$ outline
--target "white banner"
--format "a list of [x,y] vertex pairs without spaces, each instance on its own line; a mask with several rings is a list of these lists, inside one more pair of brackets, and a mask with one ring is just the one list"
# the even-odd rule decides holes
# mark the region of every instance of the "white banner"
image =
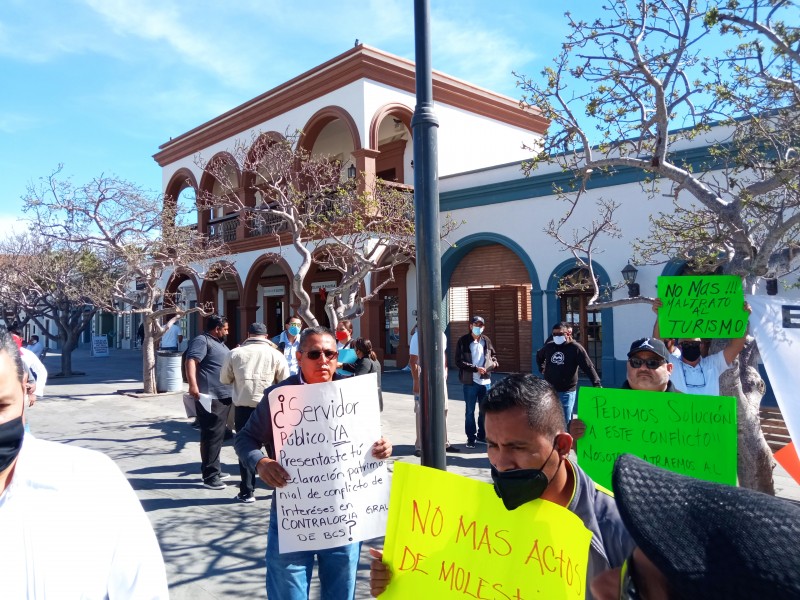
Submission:
[[800,441],[800,376],[798,376],[798,360],[800,356],[800,299],[794,300],[773,296],[747,296],[746,298],[752,308],[750,319],[751,332],[756,339],[761,357],[789,433],[796,446]]
[[108,338],[105,334],[100,336],[92,336],[92,356],[97,357],[109,357],[109,349]]
[[377,375],[371,374],[328,383],[279,387],[269,394],[275,450],[278,461],[292,477],[285,487],[276,489],[279,542],[281,553],[331,548],[385,535],[388,510],[390,483],[385,461],[373,459],[371,447],[381,436]]

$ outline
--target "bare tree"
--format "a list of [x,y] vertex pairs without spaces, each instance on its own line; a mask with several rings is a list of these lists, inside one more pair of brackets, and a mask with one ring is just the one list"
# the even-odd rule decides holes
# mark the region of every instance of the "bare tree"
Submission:
[[169,278],[176,270],[200,277],[205,276],[212,267],[221,275],[220,268],[215,261],[225,255],[225,248],[220,242],[207,239],[190,226],[180,226],[180,209],[176,200],[147,192],[135,184],[113,177],[100,176],[84,186],[75,186],[68,180],[59,178],[60,168],[36,185],[31,185],[25,198],[27,210],[33,213],[36,228],[44,237],[77,245],[106,261],[113,278],[103,290],[88,289],[86,297],[95,307],[120,314],[141,314],[144,320],[143,385],[145,393],[155,393],[155,348],[157,342],[174,321],[194,311],[205,315],[210,308],[202,305],[191,308],[182,307],[164,292]]
[[[634,244],[638,262],[653,264],[675,258],[687,260],[697,272],[720,270],[741,276],[750,290],[760,277],[784,277],[797,267],[794,251],[800,231],[800,160],[797,149],[800,52],[797,7],[792,0],[759,0],[703,3],[692,0],[612,0],[604,8],[605,16],[590,23],[567,16],[571,31],[552,67],[545,69],[543,83],[519,76],[526,106],[537,106],[552,122],[552,128],[526,168],[529,173],[544,163],[554,163],[576,175],[575,187],[557,192],[570,203],[569,216],[550,224],[550,232],[576,252],[596,249],[598,240],[614,222],[614,205],[584,237],[563,233],[591,178],[626,167],[642,171],[642,191],[649,198],[659,198],[663,187],[669,204],[651,219],[650,235]],[[771,454],[761,432],[758,411],[764,388],[757,372],[751,340],[731,378],[723,378],[723,392],[739,398],[739,477],[742,485],[773,493]],[[705,164],[690,163],[677,149],[688,144],[709,145]],[[706,57],[702,52],[728,40],[734,40],[724,57]]]
[[[299,316],[308,323],[319,324],[311,308],[311,298],[303,285],[314,262],[322,269],[336,271],[342,275],[337,286],[326,290],[326,313],[332,326],[342,319],[354,319],[363,315],[365,302],[375,297],[386,284],[393,282],[396,265],[410,262],[415,254],[413,195],[410,188],[376,179],[368,180],[363,173],[353,179],[345,178],[341,163],[326,156],[312,155],[297,144],[298,135],[283,137],[254,136],[249,142],[238,141],[230,151],[230,158],[208,162],[199,157],[197,163],[220,183],[223,193],[202,198],[203,206],[208,209],[224,206],[243,215],[250,231],[274,234],[271,245],[280,247],[280,234],[289,235],[292,246],[302,260],[292,279],[292,291],[300,303]],[[367,290],[365,284],[367,277],[378,273],[385,273],[378,284]],[[458,226],[447,217],[441,231],[443,238]],[[230,175],[234,172],[241,172],[241,185]]]
[[[98,307],[88,298],[103,295],[114,278],[109,265],[88,249],[41,237],[32,232],[8,237],[0,242],[0,253],[2,264],[0,271],[0,301],[4,306],[13,307],[21,319],[20,324],[31,321],[39,327],[43,335],[59,344],[61,352],[61,370],[58,376],[70,376],[78,374],[72,370],[72,352],[77,346],[80,335],[89,325]],[[56,325],[56,331],[52,333],[46,325],[48,318]]]

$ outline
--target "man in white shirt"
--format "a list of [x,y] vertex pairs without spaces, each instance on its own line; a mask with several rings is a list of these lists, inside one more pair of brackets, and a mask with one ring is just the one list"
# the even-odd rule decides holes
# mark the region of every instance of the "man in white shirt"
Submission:
[[302,330],[302,323],[299,317],[293,316],[288,319],[285,324],[285,330],[278,336],[272,340],[276,345],[279,351],[283,353],[288,365],[291,376],[299,373],[299,364],[297,358],[297,351],[299,350],[300,338],[300,334]]
[[[731,368],[733,363],[741,352],[745,345],[747,336],[746,332],[743,337],[730,340],[723,351],[703,357],[701,351],[702,340],[698,338],[683,338],[679,340],[680,357],[669,354],[669,362],[673,365],[671,380],[676,389],[681,392],[696,395],[702,395],[715,396],[720,394],[719,380],[721,373]],[[662,305],[661,299],[657,299],[653,306],[653,311],[657,314]],[[658,315],[656,318],[653,333],[654,337],[659,337]],[[743,308],[749,314],[753,311],[746,301]]]
[[159,547],[151,525],[135,494],[122,473],[108,457],[95,451],[38,439],[24,432],[24,406],[23,367],[19,353],[10,335],[0,328],[0,515],[2,582],[2,598],[146,598],[153,599],[168,598],[165,568]]
[[183,339],[181,329],[177,322],[172,322],[172,323],[164,334],[161,339],[160,348],[163,351],[178,352],[179,346]]

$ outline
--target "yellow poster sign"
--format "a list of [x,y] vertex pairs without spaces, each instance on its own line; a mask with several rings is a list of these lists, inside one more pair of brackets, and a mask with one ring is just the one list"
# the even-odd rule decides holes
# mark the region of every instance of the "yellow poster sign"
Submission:
[[530,502],[509,512],[494,492],[492,485],[442,471],[407,463],[395,462],[383,559],[392,569],[392,580],[381,599],[464,598],[510,600],[541,598],[556,599],[584,599],[586,592],[586,577],[591,533],[577,516],[565,508],[544,500]]

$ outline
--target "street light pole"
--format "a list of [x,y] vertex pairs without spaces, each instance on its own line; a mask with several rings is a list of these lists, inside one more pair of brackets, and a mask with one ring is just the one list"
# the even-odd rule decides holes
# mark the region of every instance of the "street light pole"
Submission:
[[420,440],[423,465],[446,470],[445,451],[445,369],[443,339],[440,243],[438,178],[438,122],[433,109],[429,0],[414,0],[415,24],[416,106],[412,120],[414,173],[414,202],[415,206],[418,327],[420,362],[422,366],[420,385]]

